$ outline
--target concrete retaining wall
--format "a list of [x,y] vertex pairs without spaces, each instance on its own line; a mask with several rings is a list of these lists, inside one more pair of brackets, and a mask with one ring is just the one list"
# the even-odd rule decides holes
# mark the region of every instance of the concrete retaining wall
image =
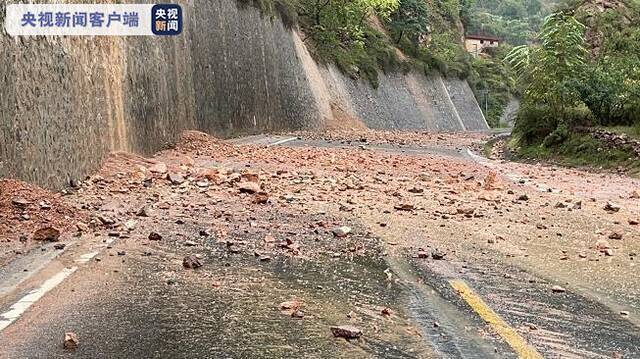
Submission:
[[[350,79],[335,69],[316,65],[296,33],[284,27],[279,20],[263,17],[255,8],[242,8],[233,0],[184,0],[185,31],[181,36],[170,38],[31,37],[11,38],[0,32],[0,177],[15,177],[53,188],[62,186],[72,179],[80,179],[98,167],[105,154],[116,149],[149,154],[171,141],[184,129],[197,129],[221,136],[279,130],[323,127],[332,117],[332,106],[338,105],[373,128],[448,131],[485,128],[474,111],[477,105],[473,96],[463,92],[452,99],[447,93],[447,87],[465,89],[466,82],[447,86],[448,80],[416,74],[381,75],[380,88],[374,89],[364,82]],[[4,3],[0,5],[0,17],[5,14]]]

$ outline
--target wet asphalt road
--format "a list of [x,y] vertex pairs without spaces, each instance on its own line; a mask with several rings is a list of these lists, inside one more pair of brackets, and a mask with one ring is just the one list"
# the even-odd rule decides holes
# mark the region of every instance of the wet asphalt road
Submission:
[[[238,253],[231,253],[225,244],[206,240],[196,249],[186,249],[177,239],[142,247],[121,239],[97,256],[101,260],[89,262],[37,303],[19,320],[0,334],[0,358],[372,358],[518,358],[517,354],[450,286],[450,279],[464,280],[501,317],[545,358],[640,358],[640,329],[618,313],[593,299],[573,293],[551,293],[548,281],[510,263],[500,256],[466,258],[461,254],[456,261],[420,260],[410,253],[387,254],[382,239],[368,234],[368,224],[346,215],[338,221],[349,223],[362,236],[352,239],[375,243],[373,253],[335,257],[336,248],[326,247],[310,233],[299,239],[321,254],[308,259],[274,255],[271,261],[258,261],[249,246]],[[414,148],[380,145],[367,148],[397,153],[441,155],[465,158],[463,149]],[[363,339],[349,342],[330,337],[329,326],[348,322],[359,326],[366,332]],[[194,251],[202,255],[206,266],[196,272],[181,270],[181,256]],[[279,303],[299,297],[303,302],[304,319],[294,318],[280,310]],[[357,147],[361,144],[295,140],[280,144],[290,146]],[[64,331],[75,331],[82,345],[75,351],[62,350],[61,341]],[[249,233],[240,229],[233,237],[251,243],[261,241],[264,233]],[[175,218],[167,216],[153,225],[173,229]],[[198,236],[198,220],[187,229],[188,236]],[[72,263],[77,250],[58,260],[64,264]],[[379,314],[383,306],[394,309],[391,319]],[[260,138],[259,142],[276,143],[287,138]],[[295,220],[304,223],[314,223],[326,216]],[[11,301],[0,301],[0,313],[6,310]],[[285,214],[272,213],[274,220],[284,221]],[[28,286],[18,290],[26,294]]]
[[[411,320],[402,313],[402,287],[388,280],[381,247],[367,254],[335,257],[335,248],[326,248],[311,235],[304,235],[299,241],[319,252],[327,252],[318,258],[309,259],[279,255],[267,262],[256,259],[250,248],[241,247],[239,251],[230,252],[226,244],[209,239],[195,249],[186,250],[183,245],[170,239],[158,245],[142,246],[126,244],[127,239],[118,240],[100,255],[41,300],[20,320],[1,333],[0,358],[324,358],[334,357],[351,358],[383,357],[388,358],[410,358],[433,357],[431,350],[416,332],[407,331]],[[368,334],[366,339],[349,342],[331,337],[330,326],[348,322],[357,325]],[[204,267],[195,271],[183,270],[180,259],[187,253],[197,253],[203,256]],[[280,304],[293,298],[301,299],[304,318],[297,318],[280,310]],[[74,331],[82,342],[76,351],[64,350],[61,345],[61,332]],[[261,242],[264,236],[240,231],[231,236],[245,242]],[[395,308],[389,319],[379,313],[383,307]],[[193,226],[187,232],[196,237],[199,227]],[[161,226],[171,229],[170,217]],[[354,241],[376,240],[354,237]],[[320,218],[308,218],[313,222]]]

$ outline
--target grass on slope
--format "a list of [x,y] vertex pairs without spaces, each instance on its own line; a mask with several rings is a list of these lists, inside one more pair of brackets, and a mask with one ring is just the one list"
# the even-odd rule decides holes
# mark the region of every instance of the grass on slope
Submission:
[[571,167],[587,167],[599,169],[616,169],[620,167],[628,171],[629,174],[636,175],[640,174],[640,158],[636,157],[631,150],[626,148],[618,149],[611,149],[605,148],[601,142],[587,135],[581,135],[573,134],[566,141],[559,145],[548,147],[538,144],[527,145],[518,147],[513,151],[520,159],[527,160],[541,160]]
[[615,126],[611,127],[600,127],[601,129],[613,132],[619,134],[625,134],[631,138],[635,139],[640,140],[640,126]]

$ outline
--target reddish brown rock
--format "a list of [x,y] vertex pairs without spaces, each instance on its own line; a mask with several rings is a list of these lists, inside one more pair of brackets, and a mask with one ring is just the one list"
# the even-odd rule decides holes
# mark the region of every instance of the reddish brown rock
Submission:
[[337,326],[331,327],[332,334],[336,337],[348,339],[356,339],[360,338],[363,334],[359,328],[349,325],[344,325],[342,326]]
[[59,230],[53,227],[43,227],[34,232],[33,237],[34,240],[39,241],[44,241],[55,242],[59,241],[60,234]]
[[243,182],[239,184],[238,183],[238,188],[241,193],[245,193],[252,194],[257,193],[261,191],[261,188],[259,184],[255,182]]
[[72,332],[66,332],[64,335],[63,348],[69,350],[73,350],[77,348],[79,344],[79,342],[78,338],[76,334]]
[[348,236],[351,232],[352,231],[350,227],[346,226],[341,226],[343,227],[339,227],[332,230],[332,232],[336,238],[337,237],[342,238]]
[[148,168],[149,171],[153,173],[159,174],[163,174],[167,173],[168,169],[166,164],[162,162],[158,162],[160,163],[157,163]]
[[259,181],[259,175],[255,173],[244,173],[242,174],[241,175],[241,179],[245,181],[250,182],[258,183]]
[[162,240],[163,237],[159,234],[155,232],[151,232],[148,237],[149,240],[154,241],[158,241]]
[[620,206],[616,204],[611,202],[607,202],[604,207],[604,210],[608,212],[614,212],[612,213],[619,212],[621,208]]
[[265,192],[260,192],[256,193],[253,199],[253,203],[258,204],[264,204],[268,203],[269,199],[269,195]]
[[618,232],[613,232],[607,237],[610,239],[617,240],[621,240],[623,238],[623,234]]
[[199,268],[203,266],[199,259],[195,256],[193,255],[189,255],[184,257],[183,262],[183,267],[189,269],[195,269]]
[[167,180],[168,180],[174,185],[179,185],[183,183],[184,183],[185,179],[184,178],[181,174],[172,172],[171,172],[167,174]]

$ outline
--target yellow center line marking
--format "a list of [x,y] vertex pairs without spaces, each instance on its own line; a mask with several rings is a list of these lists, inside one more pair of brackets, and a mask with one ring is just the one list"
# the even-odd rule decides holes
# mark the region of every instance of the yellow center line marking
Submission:
[[511,346],[521,359],[543,359],[543,357],[535,348],[528,344],[522,336],[521,336],[491,309],[464,281],[458,280],[450,280],[450,284],[476,313],[484,320]]

